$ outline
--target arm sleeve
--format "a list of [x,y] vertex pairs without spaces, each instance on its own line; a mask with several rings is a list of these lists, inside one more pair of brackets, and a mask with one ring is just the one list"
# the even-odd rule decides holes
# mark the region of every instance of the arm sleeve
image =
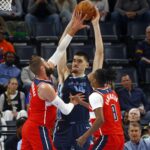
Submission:
[[89,101],[93,111],[94,110],[97,108],[102,107],[103,107],[103,97],[99,94],[95,92],[93,93],[89,96]]
[[60,108],[60,110],[64,115],[68,115],[72,110],[74,108],[74,104],[70,103],[67,104],[63,102],[63,101],[59,96],[55,96],[57,97],[52,101],[52,104],[58,108],[59,110]]
[[69,34],[67,34],[60,43],[55,52],[52,56],[53,57],[49,57],[51,58],[47,61],[50,62],[51,62],[56,66],[62,58],[66,50],[72,39],[72,35],[71,37]]

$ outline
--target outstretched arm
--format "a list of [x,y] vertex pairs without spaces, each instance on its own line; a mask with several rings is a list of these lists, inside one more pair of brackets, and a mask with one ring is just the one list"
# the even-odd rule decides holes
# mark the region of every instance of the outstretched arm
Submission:
[[96,49],[94,58],[93,63],[93,68],[92,72],[93,72],[99,68],[102,68],[103,64],[104,56],[103,52],[104,54],[103,50],[104,51],[102,39],[100,29],[99,23],[100,15],[98,10],[97,9],[96,7],[97,14],[96,17],[92,20],[92,24],[94,29],[95,41],[95,45]]
[[81,136],[77,139],[77,141],[78,145],[82,147],[85,142],[86,142],[87,138],[93,134],[96,130],[98,130],[104,122],[103,107],[103,98],[100,94],[96,93],[92,93],[89,98],[89,101],[92,107],[92,108],[94,111],[96,118],[96,119],[91,127],[92,128],[90,128]]
[[52,57],[48,60],[49,65],[53,67],[57,65],[58,65],[58,64],[60,61],[66,50],[66,49],[70,43],[73,37],[77,31],[81,29],[86,27],[87,26],[83,24],[83,20],[84,21],[86,16],[82,17],[82,13],[80,12],[76,12],[75,15],[74,19],[71,25],[71,27],[68,31],[66,36],[65,34],[65,36],[60,43]]
[[55,106],[59,109],[60,109],[60,110],[63,114],[67,115],[71,112],[74,107],[74,105],[78,104],[79,99],[81,101],[83,98],[83,96],[79,94],[73,95],[75,96],[70,96],[70,103],[66,103],[68,104],[64,103],[64,102],[56,93],[53,87],[50,85],[46,83],[40,83],[38,87],[38,95],[41,99],[46,101]]
[[[58,66],[57,64],[57,69],[59,81],[59,83],[63,83],[64,80],[68,75],[70,71],[67,66],[67,54],[65,50],[64,54],[59,62]],[[64,31],[59,41],[59,45],[60,44],[69,31],[70,29],[71,31],[72,25],[73,25],[75,21],[77,16],[75,15],[77,15],[75,10],[77,9],[74,9],[74,11],[72,15],[72,17],[70,21]],[[87,27],[85,24],[84,27]]]

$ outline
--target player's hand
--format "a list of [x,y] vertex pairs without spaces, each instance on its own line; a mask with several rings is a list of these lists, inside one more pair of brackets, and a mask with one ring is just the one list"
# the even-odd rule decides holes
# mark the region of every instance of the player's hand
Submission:
[[70,102],[74,104],[75,105],[79,104],[81,100],[82,102],[85,98],[83,94],[81,93],[79,93],[75,95],[71,95],[70,93],[70,97],[68,98],[70,98]]
[[98,23],[99,24],[100,17],[100,13],[97,7],[95,7],[96,11],[96,17],[95,15],[92,19],[92,24],[94,25]]
[[77,11],[76,8],[75,8],[73,13],[71,21],[71,27],[72,25],[71,29],[72,27],[76,32],[81,29],[86,28],[90,27],[89,26],[84,24],[85,18],[86,20],[87,15],[83,16],[82,11]]
[[83,136],[81,136],[77,139],[76,140],[77,144],[81,147],[83,147],[83,146],[85,143],[87,139]]

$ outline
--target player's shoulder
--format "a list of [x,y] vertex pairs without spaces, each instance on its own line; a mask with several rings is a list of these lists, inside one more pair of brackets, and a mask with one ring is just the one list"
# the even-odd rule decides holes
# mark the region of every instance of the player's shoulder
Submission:
[[40,82],[38,85],[38,89],[41,90],[45,90],[53,87],[49,84],[44,82]]

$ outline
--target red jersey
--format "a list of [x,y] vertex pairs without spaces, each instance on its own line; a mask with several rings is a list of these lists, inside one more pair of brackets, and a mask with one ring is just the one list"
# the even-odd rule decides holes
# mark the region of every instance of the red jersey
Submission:
[[103,98],[103,109],[104,121],[104,125],[103,123],[100,129],[102,135],[123,135],[123,132],[121,120],[121,114],[120,107],[117,94],[112,89],[108,88],[106,89],[96,89],[95,91],[100,94]]
[[40,126],[45,126],[49,128],[53,128],[54,126],[54,125],[56,118],[56,107],[52,105],[51,104],[51,103],[46,101],[39,98],[38,93],[38,84],[39,86],[40,82],[44,82],[48,83],[47,82],[43,80],[39,80],[35,79],[36,80],[32,83],[30,91],[30,99],[29,116],[28,118],[29,120],[34,122]]

